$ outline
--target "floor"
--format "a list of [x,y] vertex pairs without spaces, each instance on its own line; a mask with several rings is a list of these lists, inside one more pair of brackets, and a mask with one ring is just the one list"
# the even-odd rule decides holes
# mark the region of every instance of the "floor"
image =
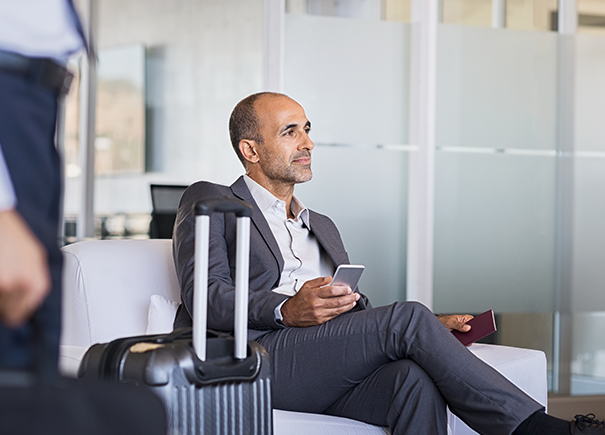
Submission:
[[605,395],[599,396],[567,396],[549,395],[548,400],[548,413],[554,416],[568,420],[573,419],[576,414],[583,414],[594,413],[597,419],[601,420],[605,419]]

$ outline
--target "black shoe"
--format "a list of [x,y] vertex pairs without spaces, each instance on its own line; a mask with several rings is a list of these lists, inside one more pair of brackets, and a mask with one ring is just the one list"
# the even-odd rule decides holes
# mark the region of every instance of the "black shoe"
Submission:
[[571,421],[571,435],[605,435],[605,421],[596,420],[595,415],[591,413],[586,415],[575,415],[575,421]]

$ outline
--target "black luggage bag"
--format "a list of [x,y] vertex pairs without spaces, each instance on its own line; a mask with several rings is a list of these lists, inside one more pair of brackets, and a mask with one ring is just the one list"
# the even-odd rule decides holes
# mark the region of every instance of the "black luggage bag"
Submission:
[[[167,408],[170,435],[222,435],[273,434],[271,398],[270,361],[263,347],[254,341],[247,342],[247,322],[250,206],[242,201],[225,198],[215,198],[198,202],[195,207],[196,219],[195,252],[194,327],[175,330],[170,334],[124,338],[92,346],[85,355],[79,369],[78,377],[109,379],[119,382],[148,386],[161,398]],[[237,215],[236,280],[236,296],[234,336],[206,330],[208,263],[209,217],[214,212],[233,212]]]

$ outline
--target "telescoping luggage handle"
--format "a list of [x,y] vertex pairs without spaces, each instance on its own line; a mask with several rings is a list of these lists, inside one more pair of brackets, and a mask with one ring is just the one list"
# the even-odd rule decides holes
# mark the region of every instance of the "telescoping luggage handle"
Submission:
[[197,202],[194,207],[196,217],[195,221],[195,248],[193,314],[193,344],[197,357],[202,361],[206,361],[206,341],[207,323],[208,289],[209,241],[210,215],[216,212],[225,213],[234,213],[237,217],[236,268],[235,290],[234,335],[235,339],[234,358],[241,360],[245,359],[247,355],[248,291],[249,263],[250,228],[250,217],[252,213],[252,207],[244,201],[224,197],[226,198],[210,198]]

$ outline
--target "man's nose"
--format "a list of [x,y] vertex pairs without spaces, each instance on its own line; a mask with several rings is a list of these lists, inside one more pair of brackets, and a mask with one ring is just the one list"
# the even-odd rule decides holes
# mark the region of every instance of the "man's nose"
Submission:
[[306,149],[311,150],[314,148],[314,143],[308,135],[305,135],[305,140],[302,142],[301,147],[302,149]]

